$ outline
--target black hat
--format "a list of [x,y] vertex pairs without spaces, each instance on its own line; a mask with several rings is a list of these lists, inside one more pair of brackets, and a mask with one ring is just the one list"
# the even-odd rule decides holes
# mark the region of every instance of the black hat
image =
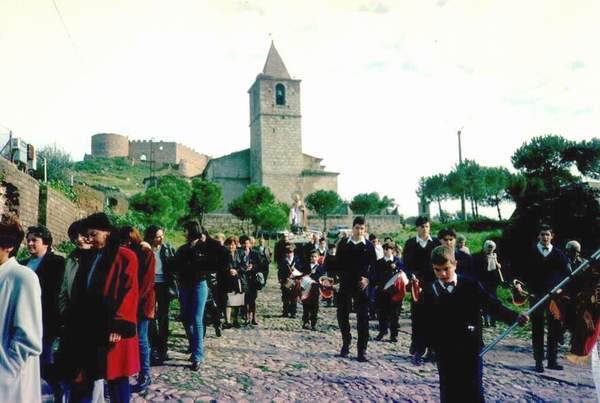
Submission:
[[106,231],[113,231],[113,227],[108,217],[105,213],[95,213],[82,220],[81,224],[84,228],[89,229],[94,229]]

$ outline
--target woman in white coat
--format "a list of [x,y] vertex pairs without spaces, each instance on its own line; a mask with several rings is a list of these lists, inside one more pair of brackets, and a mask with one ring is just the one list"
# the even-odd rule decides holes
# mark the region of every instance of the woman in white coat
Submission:
[[42,330],[41,291],[38,278],[34,272],[17,263],[15,256],[25,234],[16,218],[3,218],[0,222],[0,402],[41,402],[41,388],[39,358],[42,351]]

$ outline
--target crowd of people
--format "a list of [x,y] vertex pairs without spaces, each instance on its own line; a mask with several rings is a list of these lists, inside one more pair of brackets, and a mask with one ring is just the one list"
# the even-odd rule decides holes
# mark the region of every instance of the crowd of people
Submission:
[[[106,392],[112,402],[129,402],[132,391],[142,392],[152,383],[150,365],[159,365],[168,359],[169,311],[172,299],[179,298],[180,317],[189,345],[191,371],[199,371],[205,358],[203,342],[208,326],[220,337],[223,329],[259,326],[256,303],[259,292],[266,286],[271,262],[275,262],[282,303],[282,317],[296,318],[299,301],[303,309],[299,328],[317,330],[320,306],[335,307],[342,338],[340,357],[349,357],[351,345],[350,312],[357,313],[357,360],[366,363],[370,320],[378,320],[378,332],[373,340],[398,342],[399,320],[406,294],[410,292],[411,330],[410,355],[415,366],[427,360],[438,363],[441,397],[445,401],[483,401],[481,348],[482,326],[495,326],[497,319],[525,324],[530,318],[502,306],[495,291],[505,281],[494,241],[487,239],[481,252],[471,255],[465,239],[448,227],[432,237],[427,217],[417,218],[417,233],[401,246],[389,237],[381,241],[373,234],[367,235],[365,218],[355,217],[351,234],[342,234],[334,244],[314,233],[307,242],[294,243],[284,234],[271,251],[266,240],[245,236],[225,238],[224,234],[211,235],[195,220],[184,223],[186,242],[176,249],[165,240],[165,229],[152,225],[142,234],[133,226],[114,227],[104,213],[97,213],[72,224],[67,233],[76,247],[65,259],[52,250],[52,234],[41,224],[23,231],[16,217],[3,218],[0,224],[0,324],[4,334],[0,351],[0,401],[40,401],[42,378],[59,402],[103,401]],[[554,245],[552,228],[541,226],[536,244],[515,271],[516,289],[535,303],[581,263],[579,242],[571,241],[566,246],[568,257]],[[556,349],[563,330],[561,323],[546,306],[531,315],[535,370],[544,372],[544,358],[549,369],[561,370]],[[15,257],[24,237],[30,257],[17,263]],[[544,352],[544,326],[549,334]],[[136,375],[137,384],[130,386],[129,377]]]

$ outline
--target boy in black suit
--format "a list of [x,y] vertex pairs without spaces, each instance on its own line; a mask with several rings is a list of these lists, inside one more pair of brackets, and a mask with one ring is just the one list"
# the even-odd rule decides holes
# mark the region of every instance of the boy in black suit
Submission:
[[456,248],[457,235],[454,229],[450,228],[443,228],[438,233],[438,239],[441,245],[446,246],[450,248],[455,250],[455,258],[457,262],[457,273],[461,275],[473,277],[474,278],[473,260],[472,256]]
[[444,246],[438,246],[432,251],[431,260],[436,280],[424,287],[422,297],[427,326],[428,343],[436,350],[440,387],[440,398],[442,402],[484,402],[482,379],[482,360],[479,356],[482,344],[481,309],[485,306],[500,319],[508,323],[518,320],[521,325],[526,324],[529,318],[524,314],[520,315],[503,306],[500,301],[486,292],[480,283],[468,277],[456,274],[456,261],[454,249]]
[[[431,238],[430,231],[430,223],[427,217],[421,216],[416,219],[417,234],[416,237],[410,238],[405,242],[403,253],[403,259],[407,274],[414,281],[418,281],[421,288],[434,281],[435,277],[431,269],[431,253],[434,247],[439,246],[439,240]],[[411,338],[410,353],[412,356],[412,360],[415,365],[420,365],[427,346],[425,341],[423,316],[422,311],[422,305],[420,301],[415,301],[414,294],[411,303]]]
[[[567,258],[556,246],[552,245],[552,240],[554,236],[552,228],[543,224],[538,231],[538,243],[529,252],[522,263],[519,277],[526,284],[527,290],[531,294],[530,305],[534,304],[552,289],[559,282],[570,274]],[[561,324],[559,320],[555,319],[548,309],[548,303],[541,307],[531,316],[532,324],[532,340],[536,372],[544,372],[543,362],[544,358],[544,324],[546,323],[548,332],[546,357],[548,361],[548,369],[560,370],[564,369],[557,361],[557,354],[558,342],[561,331]]]
[[390,342],[397,342],[399,326],[399,317],[402,301],[396,301],[392,300],[392,293],[384,290],[385,284],[404,267],[398,257],[393,254],[395,245],[391,243],[385,243],[383,246],[384,256],[378,260],[372,274],[372,281],[376,289],[376,302],[377,314],[379,322],[379,332],[375,339],[380,342],[390,329]]
[[[310,321],[311,330],[315,331],[318,318],[319,302],[319,278],[325,274],[323,267],[317,263],[319,256],[318,250],[313,250],[310,255],[310,261],[309,265],[304,267],[303,273],[315,282],[311,285],[309,290],[306,290],[306,295],[302,296],[303,314],[302,318],[303,322],[303,329],[307,329]],[[302,293],[304,294],[305,290],[303,288]]]
[[357,322],[358,340],[357,344],[358,356],[358,361],[367,362],[366,352],[369,335],[369,320],[368,316],[369,300],[367,292],[369,274],[372,267],[376,262],[376,256],[374,246],[365,236],[365,217],[356,217],[353,222],[352,236],[341,239],[338,245],[336,260],[334,268],[327,267],[328,272],[333,271],[339,274],[340,287],[337,299],[337,317],[342,337],[343,344],[339,356],[348,357],[351,337],[349,317],[354,302],[357,315]]
[[282,316],[285,317],[289,315],[292,319],[296,317],[296,295],[294,291],[294,284],[291,278],[292,271],[295,269],[299,271],[301,270],[301,265],[300,260],[294,253],[294,245],[290,243],[287,243],[284,250],[285,254],[281,260],[277,262],[278,268],[278,279],[281,287],[283,308]]

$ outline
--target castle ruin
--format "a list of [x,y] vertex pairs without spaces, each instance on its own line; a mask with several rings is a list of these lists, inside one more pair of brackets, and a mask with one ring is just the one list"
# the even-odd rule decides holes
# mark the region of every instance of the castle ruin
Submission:
[[190,177],[201,174],[204,170],[210,157],[199,153],[192,149],[184,145],[174,142],[142,140],[136,140],[130,141],[127,136],[113,133],[102,133],[91,136],[92,150],[91,157],[103,157],[107,158],[122,157],[128,158],[135,162],[142,161],[153,161],[157,167],[163,164],[177,164],[179,167],[179,171],[183,176]]

